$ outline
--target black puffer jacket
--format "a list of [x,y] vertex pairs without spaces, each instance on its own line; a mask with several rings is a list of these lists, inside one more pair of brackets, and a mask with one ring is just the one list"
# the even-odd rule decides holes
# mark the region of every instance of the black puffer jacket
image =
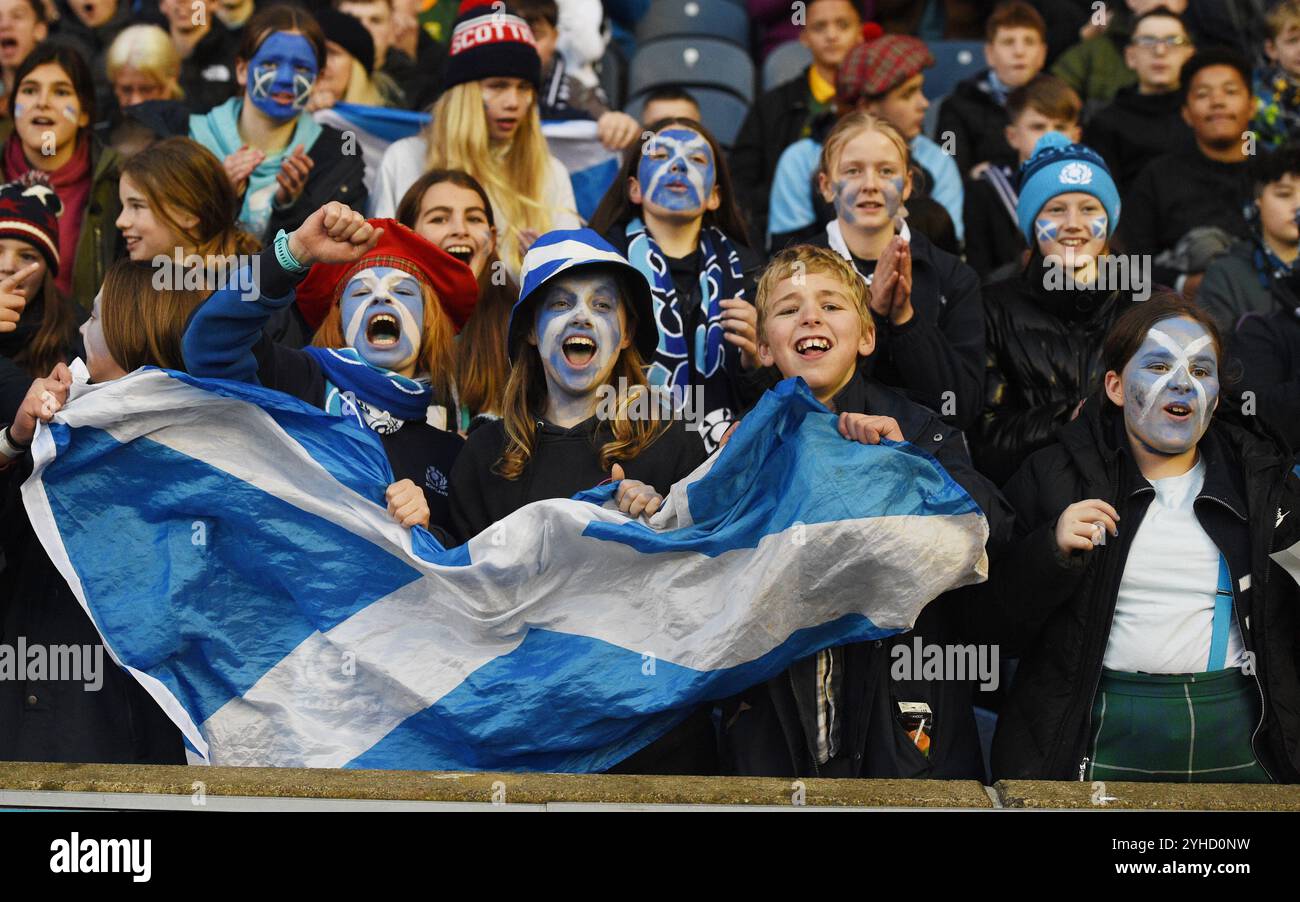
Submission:
[[[1058,436],[1056,443],[1034,455],[1004,489],[1016,512],[1017,541],[991,563],[986,612],[991,627],[1000,633],[1003,655],[1020,654],[1020,664],[994,740],[992,768],[994,779],[1080,779],[1084,766],[1093,703],[1127,555],[1155,491],[1131,459],[1119,409],[1096,398]],[[1300,678],[1297,674],[1297,618],[1300,590],[1294,578],[1270,560],[1270,554],[1300,541],[1300,517],[1286,515],[1300,508],[1300,480],[1291,471],[1290,459],[1270,437],[1215,418],[1198,446],[1206,466],[1205,482],[1193,508],[1199,521],[1226,558],[1235,588],[1235,613],[1263,700],[1263,716],[1252,742],[1257,757],[1276,781],[1300,781]],[[1054,540],[1055,525],[1065,506],[1096,497],[1113,504],[1120,516],[1118,538],[1085,553],[1060,556]]]
[[984,288],[986,367],[984,410],[973,433],[973,457],[978,469],[1002,485],[1031,453],[1047,445],[1058,428],[1068,422],[1080,401],[1100,387],[1103,375],[1100,358],[1101,343],[1114,320],[1132,303],[1129,296],[1116,292],[1052,289],[1045,288],[1046,271],[1042,257],[1035,253],[1020,276]]

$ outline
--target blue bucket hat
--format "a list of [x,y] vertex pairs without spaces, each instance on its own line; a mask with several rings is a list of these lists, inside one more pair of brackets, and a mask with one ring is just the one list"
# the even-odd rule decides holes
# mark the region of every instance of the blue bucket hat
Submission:
[[594,266],[612,266],[626,271],[625,285],[632,296],[623,300],[631,305],[636,317],[636,332],[633,344],[644,360],[651,360],[658,346],[659,336],[651,300],[651,289],[645,277],[596,232],[590,229],[554,230],[539,237],[530,248],[522,261],[520,296],[512,308],[508,332],[508,353],[512,360],[532,324],[532,303],[545,285],[557,276],[573,273],[582,268]]
[[1107,237],[1112,236],[1119,223],[1121,203],[1119,194],[1107,165],[1098,153],[1085,145],[1071,143],[1067,137],[1059,132],[1047,132],[1038,140],[1031,158],[1020,169],[1017,211],[1018,225],[1030,248],[1036,247],[1034,222],[1039,212],[1054,196],[1074,192],[1090,194],[1100,201],[1107,214]]

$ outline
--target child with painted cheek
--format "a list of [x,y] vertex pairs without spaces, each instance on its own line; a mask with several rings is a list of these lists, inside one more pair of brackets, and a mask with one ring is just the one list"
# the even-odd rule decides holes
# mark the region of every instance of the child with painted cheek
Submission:
[[982,402],[982,371],[984,360],[982,303],[976,274],[959,259],[937,247],[920,232],[909,227],[907,205],[913,190],[911,150],[900,132],[888,122],[864,110],[849,113],[834,126],[823,144],[817,187],[823,199],[834,207],[836,217],[810,243],[833,250],[853,266],[870,289],[870,308],[876,331],[876,346],[867,365],[882,383],[909,391],[948,422],[965,429],[976,419]]
[[[613,498],[621,511],[633,517],[655,516],[669,487],[693,471],[705,458],[702,445],[680,420],[671,419],[671,403],[649,393],[642,364],[656,349],[660,337],[654,322],[650,287],[640,272],[591,229],[551,231],[537,239],[524,258],[520,296],[510,316],[507,345],[512,365],[501,419],[488,421],[472,430],[452,474],[452,516],[459,539],[466,542],[487,531],[494,546],[511,541],[507,525],[498,522],[526,504],[545,499],[566,498],[611,480],[619,483]],[[611,770],[620,773],[708,775],[718,773],[716,741],[709,706],[703,706],[666,735]]]
[[762,262],[749,251],[743,224],[735,206],[727,166],[713,137],[695,120],[675,118],[664,123],[641,147],[641,153],[630,155],[621,174],[593,217],[592,225],[641,272],[652,288],[661,339],[647,372],[650,383],[672,388],[678,407],[691,403],[710,428],[700,433],[708,452],[714,450],[727,424],[762,391],[754,387],[757,362],[752,298],[753,276]]
[[1270,552],[1296,543],[1284,515],[1298,502],[1290,452],[1253,423],[1244,428],[1215,419],[1224,349],[1209,314],[1172,292],[1162,291],[1119,316],[1103,342],[1104,393],[1059,431],[1057,440],[1031,457],[1005,488],[1017,512],[1017,540],[1004,559],[992,561],[988,588],[994,625],[1025,651],[994,744],[994,777],[1011,773],[1034,779],[1125,779],[1190,782],[1271,782],[1294,754],[1254,740],[1260,724],[1293,715],[1267,706],[1296,691],[1294,670],[1280,676],[1263,659],[1293,652],[1261,643],[1258,627],[1294,601],[1296,584],[1282,573],[1266,577]]

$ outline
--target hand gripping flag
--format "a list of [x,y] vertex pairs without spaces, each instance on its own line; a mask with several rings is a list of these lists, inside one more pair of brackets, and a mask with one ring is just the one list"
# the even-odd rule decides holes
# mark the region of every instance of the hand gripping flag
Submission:
[[525,506],[455,550],[443,550],[423,529],[404,530],[387,516],[382,493],[393,478],[377,436],[289,397],[263,388],[147,368],[110,383],[74,386],[71,400],[34,442],[35,469],[22,492],[42,543],[97,626],[112,656],[147,689],[183,732],[193,761],[239,765],[594,772],[607,769],[670,730],[701,703],[731,695],[828,646],[883,637],[908,628],[928,602],[948,589],[985,579],[987,523],[976,504],[933,459],[908,445],[864,446],[845,440],[802,382],[789,380],[767,394],[721,451],[674,486],[652,521],[633,520],[614,509],[611,486]]

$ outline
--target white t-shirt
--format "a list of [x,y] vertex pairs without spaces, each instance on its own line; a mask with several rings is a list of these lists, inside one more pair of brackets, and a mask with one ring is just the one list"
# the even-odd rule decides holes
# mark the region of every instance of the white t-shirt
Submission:
[[[1105,668],[1126,672],[1167,673],[1205,673],[1212,639],[1214,610],[1221,552],[1197,520],[1192,506],[1203,485],[1206,465],[1200,460],[1184,475],[1152,481],[1156,493],[1132,543],[1121,580],[1114,617],[1104,659]],[[1240,667],[1244,661],[1244,648],[1234,614],[1230,621],[1225,667]]]

